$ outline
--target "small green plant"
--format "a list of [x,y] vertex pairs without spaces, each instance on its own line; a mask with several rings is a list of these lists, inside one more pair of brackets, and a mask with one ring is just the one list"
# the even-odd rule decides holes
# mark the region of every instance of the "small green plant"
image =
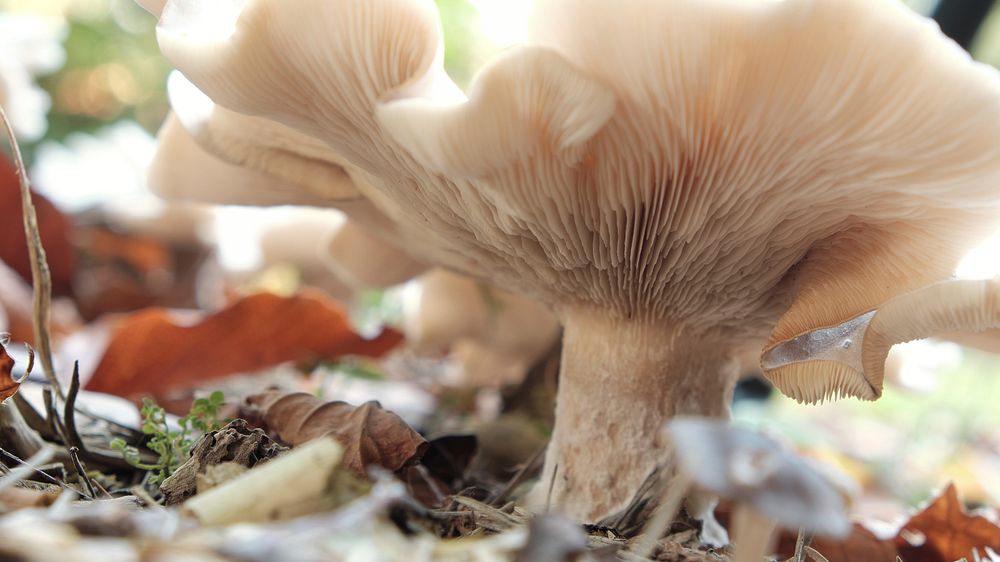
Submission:
[[178,419],[179,431],[172,430],[167,423],[165,410],[150,399],[144,399],[140,412],[142,417],[141,431],[150,437],[144,446],[158,456],[156,463],[143,463],[139,449],[129,445],[121,438],[114,439],[110,444],[112,448],[121,452],[126,462],[139,469],[153,472],[150,482],[158,486],[190,456],[190,451],[194,444],[194,432],[203,433],[219,429],[224,422],[218,417],[225,400],[222,391],[215,391],[209,397],[196,399],[187,415]]

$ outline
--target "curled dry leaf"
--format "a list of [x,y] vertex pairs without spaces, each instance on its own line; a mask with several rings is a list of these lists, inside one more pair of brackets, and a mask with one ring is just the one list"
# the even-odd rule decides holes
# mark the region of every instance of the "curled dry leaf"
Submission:
[[395,414],[382,408],[377,402],[372,401],[356,406],[340,401],[324,402],[307,393],[288,393],[272,391],[248,397],[241,412],[242,416],[263,426],[285,443],[295,446],[327,434],[332,435],[345,447],[343,464],[359,475],[366,476],[366,466],[377,465],[395,472],[414,464],[422,457],[428,446],[428,442]]
[[[16,393],[20,386],[20,382],[14,379],[12,373],[13,367],[15,362],[7,353],[1,342],[0,344],[0,402],[5,401]],[[6,338],[4,335],[0,335],[0,339]]]
[[288,361],[312,359],[336,359],[344,355],[380,356],[399,343],[402,337],[394,332],[386,332],[369,341],[353,331],[344,312],[334,303],[318,293],[302,293],[288,298],[262,293],[245,297],[223,310],[205,317],[195,324],[180,324],[168,310],[150,309],[131,315],[117,325],[101,360],[86,385],[86,389],[126,396],[145,392],[154,393],[203,383],[208,380],[242,372],[252,372]]
[[[10,266],[26,281],[31,282],[31,266],[25,237],[21,203],[20,185],[16,170],[4,157],[0,156],[0,260]],[[41,240],[45,250],[52,278],[53,290],[56,295],[70,293],[75,269],[75,253],[70,242],[71,221],[49,201],[38,193],[32,193],[32,200],[36,210]]]
[[[987,547],[1000,553],[1000,527],[983,517],[971,515],[965,511],[954,484],[950,484],[937,499],[903,526],[895,541],[901,557],[908,562],[951,562],[962,559],[974,560],[985,555]],[[921,537],[922,541],[911,541],[906,537]],[[978,557],[972,552],[977,551]]]

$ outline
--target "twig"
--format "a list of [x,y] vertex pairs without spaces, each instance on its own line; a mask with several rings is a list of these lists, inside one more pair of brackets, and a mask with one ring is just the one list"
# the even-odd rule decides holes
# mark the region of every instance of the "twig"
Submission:
[[29,426],[13,403],[0,404],[0,442],[3,446],[14,450],[16,454],[26,458],[32,456],[45,446],[45,441]]
[[36,212],[31,197],[30,184],[18,144],[10,122],[4,110],[0,107],[0,115],[12,153],[20,184],[23,218],[31,265],[33,292],[33,335],[39,352],[44,374],[60,399],[64,399],[65,395],[55,373],[49,330],[52,285],[50,272],[44,248],[41,242]]
[[156,501],[144,487],[139,485],[135,485],[128,489],[130,492],[150,508],[159,511],[164,511],[165,509],[160,503]]
[[812,534],[808,532],[804,529],[800,529],[796,541],[794,557],[795,562],[805,562],[807,554],[806,550],[809,546],[812,540]]
[[75,469],[81,482],[85,485],[90,496],[96,498],[97,496],[97,489],[87,473],[79,457],[79,448],[75,447],[69,447],[69,453]]
[[68,443],[63,425],[59,417],[56,405],[56,398],[51,388],[43,388],[42,394],[43,398],[43,403],[45,408],[46,418],[50,428],[50,432],[58,438],[64,444]]
[[57,436],[49,434],[50,428],[47,419],[39,413],[27,399],[23,396],[21,392],[17,392],[11,399],[27,425],[45,439],[54,440]]
[[829,562],[829,560],[819,552],[811,547],[805,545],[804,550],[808,555],[814,562]]
[[0,490],[10,487],[22,480],[32,473],[36,471],[38,466],[46,463],[54,457],[55,453],[55,449],[47,445],[27,460],[20,465],[14,468],[6,475],[0,478]]
[[133,469],[121,456],[111,455],[89,450],[86,446],[77,428],[75,415],[76,411],[76,401],[80,390],[79,361],[75,362],[70,384],[64,405],[63,420],[63,427],[67,445],[77,448],[80,455],[89,462],[95,462],[108,467],[123,469]]
[[[58,478],[52,476],[36,467],[31,468],[39,475],[50,482],[68,490],[79,493],[79,490],[77,490]],[[0,454],[13,461],[25,466],[25,461],[0,447]],[[47,444],[46,447],[50,447]]]

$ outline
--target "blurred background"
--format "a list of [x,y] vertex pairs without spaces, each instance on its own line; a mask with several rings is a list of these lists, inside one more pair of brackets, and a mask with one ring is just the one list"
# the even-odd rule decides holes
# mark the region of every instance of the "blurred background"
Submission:
[[[169,109],[164,89],[169,67],[158,53],[154,37],[154,19],[131,0],[0,0],[0,95],[15,124],[35,189],[78,225],[115,225],[113,235],[162,214],[164,208],[146,191],[145,171],[155,150],[155,134]],[[929,498],[940,485],[953,480],[971,504],[1000,505],[1000,359],[987,351],[993,344],[988,336],[964,348],[953,342],[919,342],[899,347],[893,357],[894,383],[877,404],[852,401],[802,407],[759,384],[744,386],[735,409],[736,422],[769,430],[807,453],[834,463],[858,479],[865,491],[858,512],[888,521],[901,517],[907,508]],[[85,273],[75,277],[79,313],[85,321],[108,311],[129,311],[151,304],[184,306],[199,305],[166,295],[181,281],[176,271],[188,256],[174,237],[166,257],[155,247],[114,247],[112,259],[96,250],[99,231],[90,229],[86,251],[75,254]],[[522,40],[531,0],[439,0],[446,39],[446,66],[459,84],[467,83],[477,67],[493,53]],[[260,239],[268,226],[288,219],[281,209],[262,210],[225,208],[213,210],[213,221],[196,223],[203,239],[212,239],[217,266],[243,282],[279,292],[308,276],[301,263],[297,272],[265,262]],[[912,9],[936,17],[944,29],[982,62],[1000,66],[1000,3],[989,0],[907,0]],[[400,321],[407,290],[369,291],[350,297],[355,321],[362,329]],[[129,261],[133,270],[170,258],[175,276],[158,280],[152,273],[142,290],[109,292],[126,275],[109,269],[105,260]],[[994,241],[968,255],[958,274],[979,279],[1000,274],[1000,244]],[[493,394],[474,393],[470,408],[488,418]],[[344,369],[337,377],[379,378],[385,375],[365,369]],[[414,410],[428,412],[425,394],[406,395],[400,401],[412,400]],[[78,246],[82,235],[73,235]]]

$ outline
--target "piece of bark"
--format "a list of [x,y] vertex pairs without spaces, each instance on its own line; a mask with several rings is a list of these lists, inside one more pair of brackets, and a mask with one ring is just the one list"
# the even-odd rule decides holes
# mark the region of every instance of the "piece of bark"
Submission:
[[247,397],[240,414],[256,425],[264,427],[284,443],[295,446],[324,435],[333,435],[344,447],[344,465],[360,476],[367,477],[367,466],[378,465],[395,473],[418,462],[428,447],[427,441],[411,428],[396,414],[384,409],[376,402],[372,401],[356,406],[340,401],[324,402],[309,394],[271,391]]
[[283,452],[286,448],[272,441],[262,430],[250,428],[245,420],[237,419],[218,430],[205,434],[192,449],[190,458],[162,483],[160,490],[164,495],[166,505],[174,505],[182,502],[196,493],[199,474],[203,474],[209,467],[228,462],[251,468]]

